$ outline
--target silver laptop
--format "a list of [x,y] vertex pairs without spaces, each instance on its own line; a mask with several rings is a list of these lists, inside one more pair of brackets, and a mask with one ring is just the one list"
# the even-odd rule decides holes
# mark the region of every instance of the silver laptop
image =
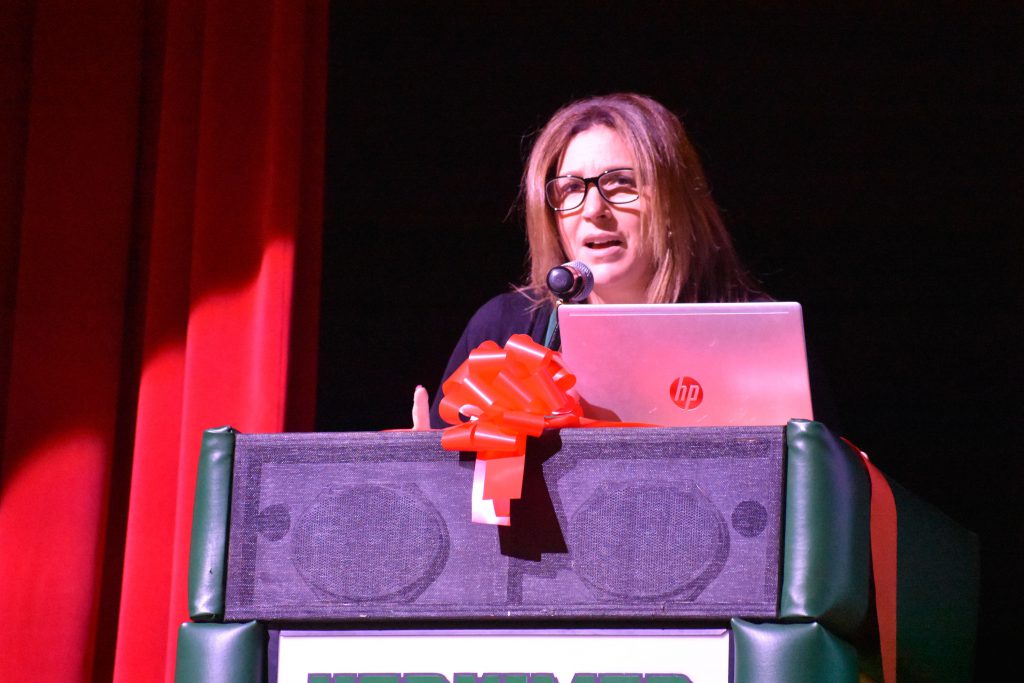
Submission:
[[558,313],[564,364],[577,378],[577,388],[587,417],[671,426],[782,425],[792,418],[813,419],[801,307],[795,302],[758,302],[752,303],[636,305],[561,305]]

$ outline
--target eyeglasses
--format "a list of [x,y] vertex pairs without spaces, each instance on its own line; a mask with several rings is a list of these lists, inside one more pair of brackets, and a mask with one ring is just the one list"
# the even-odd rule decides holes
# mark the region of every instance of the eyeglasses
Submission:
[[628,168],[609,170],[595,177],[586,178],[570,175],[556,177],[546,183],[545,194],[547,202],[552,209],[562,212],[576,209],[584,203],[587,192],[591,184],[596,186],[602,198],[613,204],[623,204],[632,202],[638,199],[640,195],[638,189],[635,170]]

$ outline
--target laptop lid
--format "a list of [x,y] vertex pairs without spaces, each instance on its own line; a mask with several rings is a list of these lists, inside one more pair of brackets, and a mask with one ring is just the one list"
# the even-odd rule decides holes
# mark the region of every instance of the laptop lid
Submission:
[[756,302],[752,303],[601,305],[560,305],[558,312],[563,361],[576,378],[586,417],[673,426],[783,425],[791,418],[813,419],[801,308],[796,302]]

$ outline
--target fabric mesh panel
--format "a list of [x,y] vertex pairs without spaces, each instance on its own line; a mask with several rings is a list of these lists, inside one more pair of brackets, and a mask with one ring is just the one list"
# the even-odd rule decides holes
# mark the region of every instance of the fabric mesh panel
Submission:
[[600,591],[625,598],[660,599],[675,597],[696,597],[720,572],[729,554],[729,537],[724,520],[711,501],[687,480],[677,487],[663,482],[644,482],[604,487],[588,499],[572,518],[570,525],[574,571],[588,584]]
[[522,501],[513,502],[511,529],[471,523],[472,455],[443,451],[439,432],[237,435],[226,597],[227,620],[340,621],[351,619],[584,618],[768,618],[777,614],[785,433],[782,426],[690,429],[578,429],[549,432],[529,443]]

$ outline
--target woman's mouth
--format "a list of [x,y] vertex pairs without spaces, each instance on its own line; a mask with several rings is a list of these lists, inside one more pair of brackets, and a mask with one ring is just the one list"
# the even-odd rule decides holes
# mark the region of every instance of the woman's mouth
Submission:
[[600,250],[615,247],[619,247],[623,245],[622,241],[617,239],[608,239],[602,240],[588,241],[584,243],[584,246],[589,249]]

